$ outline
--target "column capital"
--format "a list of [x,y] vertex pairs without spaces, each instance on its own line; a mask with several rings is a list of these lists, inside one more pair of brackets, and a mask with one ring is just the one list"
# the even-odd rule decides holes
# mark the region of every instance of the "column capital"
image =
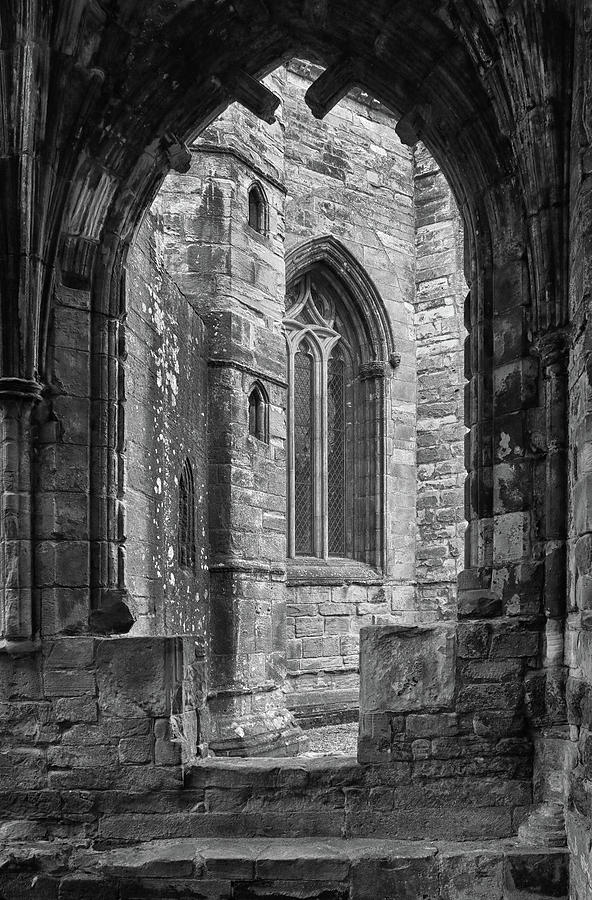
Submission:
[[558,329],[539,336],[535,341],[532,348],[534,353],[539,356],[542,366],[546,369],[553,365],[566,366],[567,364],[569,349],[569,335],[567,331],[563,329]]
[[40,400],[43,388],[43,385],[35,379],[29,379],[14,377],[0,377],[0,400],[2,397],[27,399],[36,402]]

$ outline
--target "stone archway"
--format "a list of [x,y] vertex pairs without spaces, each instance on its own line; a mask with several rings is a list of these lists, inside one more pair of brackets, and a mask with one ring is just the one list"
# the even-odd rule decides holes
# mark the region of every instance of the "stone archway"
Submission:
[[[467,227],[468,326],[468,531],[466,570],[460,580],[465,660],[518,659],[530,722],[559,729],[553,737],[565,738],[563,632],[566,593],[567,487],[567,382],[570,377],[578,467],[573,477],[574,537],[589,534],[586,342],[589,275],[584,263],[590,235],[588,187],[590,99],[584,90],[590,54],[584,12],[557,0],[502,9],[492,0],[446,3],[357,4],[350,17],[336,4],[283,3],[279,12],[256,0],[227,4],[131,4],[118,12],[109,3],[11,7],[2,17],[9,101],[3,105],[5,144],[0,288],[2,292],[3,503],[5,572],[3,630],[8,641],[27,641],[41,630],[85,629],[90,609],[113,609],[109,627],[117,631],[125,614],[125,533],[122,470],[121,370],[126,352],[120,341],[122,267],[133,232],[168,168],[186,165],[183,142],[235,97],[268,118],[274,102],[254,78],[302,47],[328,66],[310,93],[311,107],[320,115],[355,82],[377,95],[400,115],[399,134],[408,141],[424,140],[451,182]],[[577,335],[573,367],[567,369],[569,289]],[[576,558],[581,596],[589,573],[586,537]],[[467,683],[467,715],[480,703],[480,692]],[[43,393],[35,414],[37,455],[32,453],[31,411]],[[80,401],[76,423],[64,407],[75,398]],[[37,510],[46,502],[44,516],[31,513],[32,480]],[[555,778],[552,795],[562,798],[564,785]],[[64,484],[58,476],[64,469],[77,475]],[[86,380],[76,378],[75,360]]]

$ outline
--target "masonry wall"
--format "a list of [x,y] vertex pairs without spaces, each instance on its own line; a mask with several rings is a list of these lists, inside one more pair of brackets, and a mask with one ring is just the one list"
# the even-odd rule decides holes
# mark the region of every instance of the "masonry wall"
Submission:
[[464,232],[461,219],[450,188],[444,176],[424,146],[420,142],[414,149],[415,250],[415,325],[417,368],[417,543],[416,551],[417,616],[425,621],[456,617],[456,579],[464,564],[464,484],[466,476],[464,461],[464,338],[464,302],[467,290],[463,272]]
[[[285,673],[285,561],[286,555],[285,342],[281,327],[284,308],[284,136],[280,124],[266,125],[235,103],[193,145],[190,172],[168,177],[155,203],[163,223],[163,250],[167,269],[206,323],[208,338],[208,524],[211,602],[210,651],[210,707],[212,714],[211,748],[217,753],[280,754],[293,751],[291,716],[285,712],[279,687]],[[249,393],[258,383],[268,400],[268,433],[261,439],[248,433]],[[249,191],[256,184],[265,199],[266,215],[261,233],[249,225]],[[281,92],[282,72],[269,77],[272,88]]]
[[[131,610],[136,619],[132,634],[206,634],[208,625],[207,512],[207,399],[205,331],[202,319],[162,266],[160,223],[154,215],[148,214],[128,258],[126,289],[127,297],[125,391],[127,551],[127,575]],[[194,481],[196,558],[194,568],[179,564],[177,541],[179,525],[179,479],[185,458],[190,461]]]
[[582,900],[592,894],[592,862],[590,856],[592,837],[592,442],[590,413],[592,398],[592,337],[590,325],[590,294],[592,283],[590,264],[592,249],[592,183],[590,177],[590,153],[588,137],[592,120],[592,104],[588,89],[590,66],[590,34],[585,25],[585,10],[580,8],[577,44],[582,56],[575,72],[571,172],[572,210],[570,225],[570,320],[572,325],[569,367],[569,489],[568,590],[565,635],[558,635],[566,669],[566,720],[569,728],[556,729],[555,755],[548,754],[542,761],[551,770],[555,799],[565,804],[568,844],[570,851],[570,898]]
[[360,626],[408,614],[414,609],[415,519],[415,449],[416,386],[413,311],[414,289],[414,238],[413,173],[411,152],[401,144],[394,130],[395,121],[385,108],[361,93],[352,93],[338,103],[321,122],[315,119],[303,99],[316,68],[294,60],[287,69],[283,111],[286,133],[286,250],[314,236],[332,235],[342,243],[364,267],[379,292],[390,320],[400,363],[395,370],[388,366],[385,378],[386,398],[386,564],[384,572],[338,565],[321,574],[296,560],[288,562],[288,702],[300,715],[314,719],[322,712],[337,715],[358,706],[358,655]]

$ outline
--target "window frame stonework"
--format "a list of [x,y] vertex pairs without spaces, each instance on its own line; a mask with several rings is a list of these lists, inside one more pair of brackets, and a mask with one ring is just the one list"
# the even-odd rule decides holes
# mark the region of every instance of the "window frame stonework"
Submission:
[[[248,394],[248,432],[250,436],[264,443],[269,443],[269,399],[267,393],[261,383],[257,381],[251,387]],[[254,410],[255,421],[253,423],[252,411]]]
[[[383,313],[378,322],[374,313],[381,301],[372,284],[357,262],[353,290],[347,280],[352,268],[351,258],[344,258],[348,252],[332,239],[328,238],[308,244],[308,266],[287,268],[287,309],[284,325],[287,347],[287,557],[300,564],[326,562],[338,564],[356,560],[384,574],[386,557],[385,536],[386,497],[385,490],[385,432],[384,421],[387,363],[393,351],[388,324]],[[298,551],[295,529],[295,478],[294,365],[296,354],[305,341],[314,355],[314,402],[313,406],[314,458],[313,538],[311,554]],[[328,376],[329,362],[338,347],[344,359],[348,410],[345,415],[347,451],[345,457],[347,495],[343,496],[345,528],[343,556],[332,555],[329,545],[328,482]],[[356,290],[369,284],[373,292]]]
[[265,193],[259,182],[253,182],[249,188],[247,198],[247,223],[252,230],[261,235],[265,236],[268,231],[268,205]]

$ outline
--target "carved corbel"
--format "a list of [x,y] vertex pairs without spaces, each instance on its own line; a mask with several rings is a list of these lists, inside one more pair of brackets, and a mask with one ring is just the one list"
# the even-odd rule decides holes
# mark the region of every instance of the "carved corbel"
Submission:
[[316,118],[321,119],[348,93],[357,81],[359,76],[354,61],[348,57],[329,66],[307,90],[305,96],[305,101]]
[[259,118],[271,125],[276,121],[275,112],[280,103],[280,98],[271,91],[264,85],[243,70],[233,70],[213,79],[214,83],[225,92],[230,99],[238,102]]
[[426,126],[430,122],[431,116],[431,108],[428,106],[418,106],[412,108],[405,114],[400,119],[395,127],[396,132],[403,144],[409,146],[413,146],[419,141]]
[[167,132],[163,137],[162,142],[169,165],[173,170],[181,174],[187,173],[191,165],[191,154],[186,144],[171,132]]

